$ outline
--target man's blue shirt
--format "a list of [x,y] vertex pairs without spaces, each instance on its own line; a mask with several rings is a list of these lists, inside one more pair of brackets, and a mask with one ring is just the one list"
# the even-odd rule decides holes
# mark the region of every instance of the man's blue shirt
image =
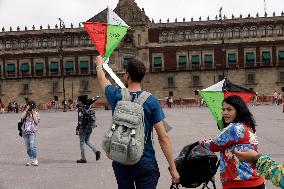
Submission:
[[[152,142],[151,137],[152,139],[153,129],[153,125],[161,121],[165,118],[165,116],[161,108],[160,104],[158,100],[155,96],[151,95],[146,101],[143,105],[144,111],[145,131],[145,136],[147,136],[146,143],[144,150],[144,152],[141,158],[141,160],[152,160],[156,161],[155,153]],[[107,85],[105,89],[105,94],[107,98],[109,104],[113,112],[117,104],[117,102],[121,100],[122,98],[121,90],[114,86],[110,85]],[[131,96],[137,95],[138,97],[142,92],[143,91],[138,91],[136,92],[130,92]]]

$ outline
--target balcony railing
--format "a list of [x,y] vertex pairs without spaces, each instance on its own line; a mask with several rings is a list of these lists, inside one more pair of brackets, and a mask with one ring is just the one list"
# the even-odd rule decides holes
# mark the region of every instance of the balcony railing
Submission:
[[50,75],[53,76],[58,76],[59,75],[59,71],[58,70],[56,71],[50,71]]
[[252,62],[245,62],[245,68],[251,68],[255,67],[254,63]]
[[200,65],[198,64],[192,64],[192,70],[199,70],[200,69]]
[[155,72],[161,72],[162,71],[162,67],[153,67],[152,71]]
[[204,65],[204,69],[212,69],[213,68],[213,64],[211,63],[205,63]]
[[273,65],[269,62],[258,62],[256,63],[257,67],[269,67]]
[[30,72],[22,72],[21,75],[23,77],[30,77],[31,76]]
[[226,65],[220,64],[215,64],[214,68],[215,66],[215,69],[220,70],[227,68],[226,67]]
[[64,75],[65,73],[65,76],[67,76],[75,75],[75,72],[73,71],[65,71]]
[[16,73],[14,72],[8,72],[7,75],[8,78],[11,78],[16,77]]
[[44,72],[42,71],[36,71],[35,76],[38,77],[44,76]]
[[228,65],[229,68],[237,68],[238,66],[236,62],[232,63],[233,62],[229,62]]
[[178,66],[178,70],[186,70],[186,64],[179,64]]
[[283,67],[284,65],[284,61],[280,61],[278,62],[278,66],[279,66]]
[[87,69],[80,69],[80,74],[85,75],[91,74],[89,73],[91,72]]

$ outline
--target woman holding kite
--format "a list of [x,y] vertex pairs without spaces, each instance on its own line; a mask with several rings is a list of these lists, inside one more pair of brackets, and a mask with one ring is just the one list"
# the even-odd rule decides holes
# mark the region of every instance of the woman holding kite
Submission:
[[257,171],[254,164],[239,161],[239,159],[234,155],[234,150],[240,150],[244,148],[252,149],[257,151],[258,142],[256,139],[256,130],[255,128],[256,124],[252,114],[249,110],[247,106],[240,96],[230,96],[225,98],[223,102],[223,110],[222,115],[223,125],[224,129],[218,136],[213,139],[205,140],[200,141],[200,145],[205,148],[211,151],[216,152],[220,152],[220,176],[223,188],[224,189],[246,188],[247,189],[265,189],[264,178],[258,176]]

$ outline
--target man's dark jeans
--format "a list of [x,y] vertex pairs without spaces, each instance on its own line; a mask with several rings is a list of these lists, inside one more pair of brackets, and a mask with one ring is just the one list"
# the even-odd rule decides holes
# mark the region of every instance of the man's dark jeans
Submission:
[[90,147],[93,151],[95,154],[96,150],[95,145],[89,142],[90,136],[92,132],[92,128],[85,128],[87,129],[83,128],[85,129],[80,129],[79,134],[80,142],[81,158],[81,159],[86,160],[85,149],[85,144]]
[[113,168],[116,178],[118,186],[118,189],[135,189],[135,185],[137,189],[156,189],[157,185],[160,175],[159,169],[156,161],[154,161],[140,160],[137,164],[130,166],[120,164],[116,162],[112,163]]

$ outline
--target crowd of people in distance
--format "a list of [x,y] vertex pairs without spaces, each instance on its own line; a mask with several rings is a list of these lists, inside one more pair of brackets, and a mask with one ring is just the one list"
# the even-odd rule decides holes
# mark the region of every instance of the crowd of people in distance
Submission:
[[[103,67],[103,57],[97,56],[95,60],[98,84],[104,92],[108,105],[105,109],[110,109],[112,113],[112,124],[108,131],[104,137],[103,148],[107,157],[112,160],[112,167],[117,183],[118,189],[156,189],[160,176],[160,171],[153,144],[153,131],[157,134],[159,144],[165,157],[172,183],[179,184],[182,179],[175,163],[171,139],[164,126],[165,115],[157,97],[142,89],[142,81],[146,71],[144,64],[140,61],[135,59],[128,60],[123,78],[127,89],[120,89],[112,84],[106,77]],[[222,115],[223,128],[218,135],[211,139],[199,139],[197,145],[210,151],[220,153],[220,178],[223,189],[265,189],[265,179],[269,180],[277,187],[284,188],[284,164],[273,161],[270,157],[259,153],[258,141],[256,135],[256,121],[253,116],[248,107],[240,96],[235,95],[226,97],[222,103],[223,108]],[[93,144],[89,140],[94,128],[97,128],[95,110],[92,105],[99,97],[89,99],[87,95],[80,95],[76,101],[76,106],[73,100],[64,101],[61,105],[66,107],[70,110],[77,109],[78,113],[77,115],[78,121],[74,132],[78,136],[81,156],[76,162],[81,164],[87,162],[85,150],[86,144],[93,152],[97,161],[101,158],[101,151]],[[21,120],[18,124],[18,128],[25,144],[28,160],[25,165],[33,167],[39,166],[38,149],[36,143],[41,118],[34,101],[25,98],[26,102],[22,109]],[[8,105],[10,110],[17,113],[20,109],[15,101]],[[58,101],[52,100],[49,104],[52,111],[56,112],[58,108]],[[168,107],[172,109],[173,101],[173,97],[169,95],[166,99]],[[283,103],[278,98],[278,94],[275,90],[275,104]],[[1,112],[5,109],[0,101]],[[144,130],[137,130],[141,128]]]

